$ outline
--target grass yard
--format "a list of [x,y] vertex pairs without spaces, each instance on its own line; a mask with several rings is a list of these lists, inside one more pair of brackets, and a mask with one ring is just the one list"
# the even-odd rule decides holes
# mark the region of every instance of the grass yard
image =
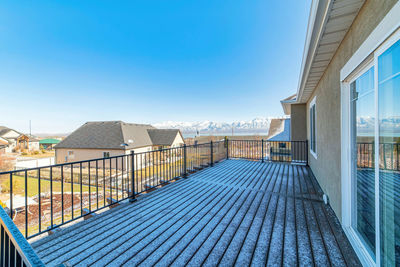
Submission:
[[26,155],[22,155],[22,154],[19,156],[23,157],[34,158],[38,159],[36,158],[42,158],[55,157],[55,152],[53,151],[49,151],[45,150],[45,153],[42,153],[42,151],[37,151],[40,153],[36,154],[33,152],[27,152],[27,154]]
[[[13,195],[25,195],[25,177],[17,175],[13,175]],[[38,182],[39,184],[38,178],[28,177],[28,190],[27,192],[29,197],[33,196],[38,195]],[[10,185],[9,179],[5,179],[3,178],[0,182],[2,195],[9,193],[9,189]],[[50,181],[42,179],[41,182],[41,193],[50,192]],[[61,192],[61,182],[57,181],[53,181],[53,192]],[[64,192],[70,192],[71,184],[64,181]],[[74,184],[73,187],[74,192],[80,192],[80,184]],[[82,192],[89,192],[89,186],[83,185],[82,188]],[[96,188],[93,185],[92,188]],[[8,200],[8,195],[7,198]]]

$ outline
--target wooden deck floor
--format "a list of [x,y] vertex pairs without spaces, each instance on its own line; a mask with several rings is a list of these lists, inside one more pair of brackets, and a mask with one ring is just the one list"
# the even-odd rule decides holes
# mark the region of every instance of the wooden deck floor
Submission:
[[49,265],[67,263],[71,265],[150,266],[154,265],[163,266],[197,266],[201,265],[212,266],[249,266],[297,266],[356,266],[360,264],[330,207],[323,204],[321,200],[321,190],[307,167],[275,163],[265,163],[240,160],[227,160],[188,176],[189,178],[178,181],[139,198],[136,203],[126,203],[83,222],[71,226],[51,236],[46,237],[32,244],[35,250],[44,262]]

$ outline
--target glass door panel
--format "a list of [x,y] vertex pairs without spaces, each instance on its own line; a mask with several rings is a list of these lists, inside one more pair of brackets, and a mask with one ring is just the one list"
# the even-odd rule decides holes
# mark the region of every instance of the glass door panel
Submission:
[[375,101],[374,78],[374,68],[372,67],[363,74],[350,85],[351,109],[352,157],[353,209],[356,211],[353,214],[352,223],[353,227],[369,252],[372,258],[375,258],[375,167],[374,153],[375,133]]
[[400,265],[400,178],[399,159],[400,137],[400,40],[378,57],[378,81],[379,125],[379,203],[380,215],[379,213],[381,266],[396,266]]

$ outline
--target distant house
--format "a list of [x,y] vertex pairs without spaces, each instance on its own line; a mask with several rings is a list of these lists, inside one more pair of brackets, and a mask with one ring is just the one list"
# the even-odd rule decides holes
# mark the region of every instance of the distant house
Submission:
[[0,155],[5,153],[6,152],[6,148],[7,148],[9,144],[7,140],[0,137]]
[[0,137],[8,142],[8,144],[6,148],[5,147],[5,152],[9,153],[13,151],[14,150],[25,150],[23,149],[29,150],[29,136],[28,136],[17,131],[4,126],[0,126]]
[[270,141],[290,141],[291,139],[290,123],[290,119],[272,119],[271,121],[267,139]]
[[291,144],[289,141],[291,140],[290,123],[290,119],[272,119],[270,125],[268,136],[267,140],[273,142],[267,142],[268,146],[267,149],[269,149],[269,154],[272,160],[276,160],[283,157],[291,157]]
[[131,153],[132,149],[136,153],[149,151],[162,148],[171,147],[177,147],[184,144],[184,140],[180,131],[175,129],[158,129],[150,125],[126,123],[121,121],[103,121],[101,122],[87,122],[68,136],[54,147],[56,151],[56,162],[58,163],[78,161],[96,158],[102,158]]
[[45,138],[47,139],[43,139],[39,141],[39,146],[44,149],[50,150],[53,149],[54,146],[61,142],[61,140],[52,138]]
[[40,146],[39,148],[40,140],[39,141],[38,137],[31,135],[27,136],[29,137],[28,146],[29,144],[29,150],[39,150]]

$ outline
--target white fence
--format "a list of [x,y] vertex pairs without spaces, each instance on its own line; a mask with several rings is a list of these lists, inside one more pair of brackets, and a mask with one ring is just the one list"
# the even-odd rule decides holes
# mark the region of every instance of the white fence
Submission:
[[47,166],[56,164],[55,163],[55,157],[47,157],[49,158],[30,159],[19,159],[16,161],[15,168],[17,170],[29,168],[33,168]]

